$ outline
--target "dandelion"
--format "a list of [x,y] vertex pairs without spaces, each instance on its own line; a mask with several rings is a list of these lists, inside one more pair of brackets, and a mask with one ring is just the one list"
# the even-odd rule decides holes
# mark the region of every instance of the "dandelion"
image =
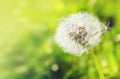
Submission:
[[[101,37],[103,33],[107,30],[107,27],[103,24],[101,23],[99,19],[93,16],[93,15],[86,12],[79,12],[81,13],[73,14],[71,15],[66,18],[61,19],[60,24],[59,22],[59,27],[57,29],[55,38],[57,43],[67,52],[78,56],[82,55],[83,53],[88,51],[90,49],[96,46],[101,41]],[[90,52],[91,56],[93,59],[100,77],[100,79],[105,79],[104,76],[100,63],[98,62],[96,57],[93,52]]]
[[95,46],[100,42],[101,38],[101,36],[106,29],[106,26],[103,24],[95,17],[93,15],[86,12],[82,12],[80,13],[71,15],[66,18],[64,18],[60,21],[59,26],[56,32],[56,36],[55,37],[56,41],[65,51],[75,55],[79,55],[83,54],[83,53],[88,51],[89,49],[94,47]]

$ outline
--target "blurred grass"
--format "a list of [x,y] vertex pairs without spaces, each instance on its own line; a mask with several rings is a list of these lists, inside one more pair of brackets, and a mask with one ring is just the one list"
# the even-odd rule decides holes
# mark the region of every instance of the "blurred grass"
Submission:
[[120,4],[120,0],[0,0],[0,37],[1,35],[0,44],[0,79],[99,79],[99,77],[95,67],[93,61],[90,57],[90,55],[85,54],[80,57],[78,57],[65,53],[64,52],[59,46],[54,43],[54,39],[55,29],[57,28],[58,22],[60,18],[68,15],[69,14],[76,13],[80,11],[87,11],[92,13],[97,16],[99,17],[106,25],[109,21],[111,29],[105,34],[104,34],[102,42],[96,47],[95,46],[94,51],[100,62],[101,62],[106,79],[120,79],[120,45],[120,8],[119,10]]

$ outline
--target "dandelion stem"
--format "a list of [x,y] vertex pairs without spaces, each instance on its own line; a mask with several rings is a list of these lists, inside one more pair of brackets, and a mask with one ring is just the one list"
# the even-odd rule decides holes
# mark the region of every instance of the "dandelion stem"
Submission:
[[93,59],[97,70],[100,77],[100,79],[105,79],[102,69],[102,68],[95,55],[92,51],[91,53],[90,53]]

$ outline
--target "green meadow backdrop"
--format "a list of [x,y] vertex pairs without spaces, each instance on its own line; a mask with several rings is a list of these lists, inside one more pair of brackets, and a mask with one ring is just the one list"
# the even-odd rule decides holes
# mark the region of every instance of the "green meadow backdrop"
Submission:
[[102,40],[93,50],[101,64],[105,75],[106,79],[120,79],[120,0],[0,0],[0,79],[99,79],[99,76],[92,59],[88,51],[88,54],[83,54],[83,55],[79,57],[66,53],[55,43],[54,39],[55,31],[58,25],[59,20],[61,17],[65,17],[69,15],[70,14],[76,13],[82,11],[87,11],[95,15],[96,16],[105,24],[110,28],[108,32],[107,32],[103,35]]

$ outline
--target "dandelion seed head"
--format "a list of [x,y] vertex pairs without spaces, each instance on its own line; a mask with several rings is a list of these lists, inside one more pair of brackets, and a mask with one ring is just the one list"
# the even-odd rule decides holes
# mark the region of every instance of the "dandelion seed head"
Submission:
[[86,52],[91,48],[92,48],[98,44],[100,42],[102,33],[105,31],[106,31],[106,26],[99,21],[99,19],[98,19],[91,14],[90,14],[86,12],[79,12],[81,13],[73,14],[65,18],[61,19],[60,23],[59,24],[57,29],[55,38],[57,43],[62,47],[65,51],[75,55],[80,55],[85,52]]

